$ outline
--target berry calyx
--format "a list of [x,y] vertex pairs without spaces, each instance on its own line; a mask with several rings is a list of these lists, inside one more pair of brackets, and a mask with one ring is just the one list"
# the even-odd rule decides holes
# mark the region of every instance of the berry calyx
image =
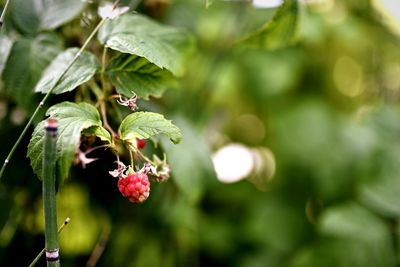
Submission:
[[146,144],[146,140],[144,139],[137,139],[136,141],[136,145],[138,149],[142,149],[144,148]]
[[124,178],[120,178],[118,182],[118,186],[119,190],[125,198],[127,198],[130,202],[139,203],[145,201],[149,197],[150,191],[150,183],[146,174],[144,173],[134,173]]

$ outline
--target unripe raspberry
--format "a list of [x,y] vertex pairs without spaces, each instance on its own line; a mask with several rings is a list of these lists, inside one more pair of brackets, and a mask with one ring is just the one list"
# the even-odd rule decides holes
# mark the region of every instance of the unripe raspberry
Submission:
[[119,190],[125,198],[126,197],[130,201],[136,203],[140,203],[146,200],[150,193],[150,184],[147,175],[144,173],[135,173],[130,175],[125,178],[120,178],[118,182],[118,186]]
[[138,149],[142,149],[144,148],[146,144],[146,140],[144,139],[137,139],[136,141],[136,145]]

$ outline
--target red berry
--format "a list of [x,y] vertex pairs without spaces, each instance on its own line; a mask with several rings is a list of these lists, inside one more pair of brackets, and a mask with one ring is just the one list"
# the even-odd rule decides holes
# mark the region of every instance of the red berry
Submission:
[[130,175],[125,178],[120,178],[118,182],[118,186],[119,190],[125,198],[126,197],[130,201],[136,203],[140,203],[146,200],[150,193],[150,184],[147,175],[144,173],[135,173]]
[[137,139],[136,142],[137,148],[142,149],[144,148],[146,144],[146,140],[144,139]]

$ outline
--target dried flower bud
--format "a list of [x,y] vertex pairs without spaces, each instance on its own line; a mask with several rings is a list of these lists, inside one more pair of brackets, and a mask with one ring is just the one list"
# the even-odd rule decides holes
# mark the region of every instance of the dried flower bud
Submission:
[[129,107],[132,111],[134,111],[138,109],[138,107],[136,103],[137,99],[137,96],[135,95],[128,99],[129,98],[124,97],[121,95],[119,95],[119,100],[117,100],[118,104]]
[[123,14],[129,11],[129,7],[127,6],[122,7],[114,8],[113,4],[109,3],[99,7],[98,9],[98,13],[102,19],[114,19]]

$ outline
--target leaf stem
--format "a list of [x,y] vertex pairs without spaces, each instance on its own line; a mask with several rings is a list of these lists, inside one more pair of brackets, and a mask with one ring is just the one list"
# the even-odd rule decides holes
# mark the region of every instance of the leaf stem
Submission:
[[101,102],[100,105],[100,112],[102,119],[103,123],[103,127],[109,131],[110,131],[112,135],[112,139],[117,138],[118,138],[118,134],[114,131],[110,125],[109,125],[106,112],[106,104],[105,102]]
[[97,32],[107,19],[102,19],[97,25],[91,33],[85,42],[72,60],[57,79],[52,87],[47,93],[37,107],[19,137],[6,158],[0,171],[0,181],[2,177],[4,172],[4,171],[12,156],[17,147],[28,130],[34,119],[50,95],[53,91],[60,83],[63,77],[77,60],[93,38]]
[[148,163],[151,163],[152,165],[156,165],[155,163],[146,156],[138,149],[133,146],[134,145],[129,144],[129,147],[132,148],[128,150],[131,152],[131,149],[144,160]]
[[107,47],[105,46],[104,46],[102,55],[101,64],[102,62],[101,73],[102,77],[101,77],[103,85],[104,87],[104,81],[105,83],[104,77],[106,66],[107,51]]
[[129,150],[130,162],[133,169],[134,167],[134,162],[132,150],[128,149]]
[[56,148],[57,139],[58,123],[56,119],[49,118],[46,122],[45,127],[45,131],[43,159],[43,186],[42,190],[43,196],[44,218],[45,230],[46,253],[47,267],[60,267],[59,254],[59,249],[57,225],[56,196],[55,174],[56,166],[56,156],[57,146]]
[[[107,108],[106,103],[108,98],[107,91],[107,85],[105,75],[106,66],[107,54],[107,49],[106,45],[103,49],[101,60],[101,69],[100,73],[101,85],[102,93],[100,97],[98,97],[98,104],[100,107],[100,113],[102,117],[103,123],[104,128],[110,131],[112,135],[112,139],[117,138],[118,138],[118,134],[114,131],[110,125],[109,125],[107,117]],[[114,10],[115,8],[117,4],[118,3],[114,4]]]
[[4,19],[10,3],[11,1],[12,0],[7,0],[1,15],[0,18],[0,28],[2,27],[4,23]]
[[98,106],[100,101],[99,99],[102,99],[103,97],[103,93],[101,89],[98,85],[96,81],[93,79],[91,79],[88,83],[89,87],[92,91],[98,100],[95,106]]
[[[46,249],[47,248],[43,248],[31,263],[29,266],[29,267],[33,267],[41,257],[44,253]],[[60,234],[66,225],[69,223],[70,219],[71,218],[67,217],[64,222],[60,227],[58,230],[58,234]]]
[[106,101],[107,97],[107,87],[105,75],[106,66],[107,52],[107,48],[108,47],[104,46],[101,59],[101,69],[100,74],[102,93],[102,97],[98,100],[101,101]]

